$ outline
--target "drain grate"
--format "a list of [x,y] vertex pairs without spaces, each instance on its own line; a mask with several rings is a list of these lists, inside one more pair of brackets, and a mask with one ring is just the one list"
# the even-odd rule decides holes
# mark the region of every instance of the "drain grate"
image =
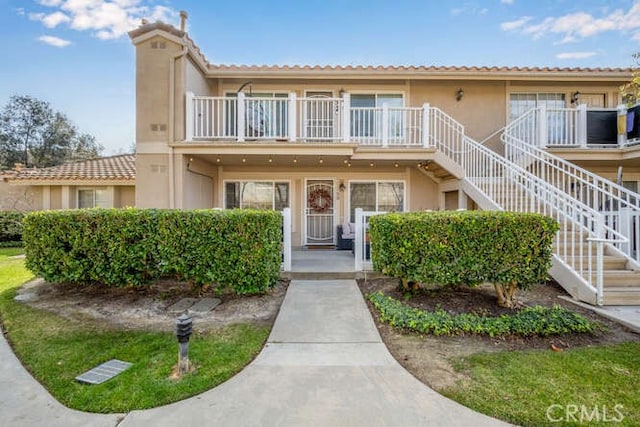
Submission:
[[116,359],[112,359],[74,378],[79,382],[91,384],[100,384],[116,376],[133,365],[132,363],[121,361]]

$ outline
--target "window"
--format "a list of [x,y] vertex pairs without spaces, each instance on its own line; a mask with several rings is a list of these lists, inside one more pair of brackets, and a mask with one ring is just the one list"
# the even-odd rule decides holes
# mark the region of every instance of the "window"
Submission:
[[567,131],[568,132],[565,114],[560,110],[566,108],[565,95],[560,93],[514,93],[510,95],[510,102],[509,121],[512,121],[534,108],[545,105],[547,109],[547,144],[552,145],[557,143],[561,144],[568,139]]
[[93,207],[107,208],[111,207],[109,201],[107,189],[103,188],[99,189],[78,189],[78,208],[95,208]]
[[561,93],[512,93],[510,96],[509,121],[511,122],[528,111],[541,105],[546,105],[548,110],[566,108],[565,95]]
[[269,181],[259,182],[246,181],[248,182],[237,181],[225,183],[225,207],[228,209],[238,208],[251,209],[258,209],[282,211],[285,207],[289,207],[289,183],[285,182],[273,182]]
[[[403,107],[403,94],[351,94],[351,136],[355,138],[374,138],[381,135],[382,131],[382,113],[380,110],[385,103],[390,109]],[[402,112],[398,111],[389,111],[389,137],[400,137],[403,127],[403,119]]]
[[387,212],[404,210],[404,182],[386,182],[381,181],[377,182],[350,182],[350,222],[355,222],[355,208],[361,208],[365,211],[378,211]]

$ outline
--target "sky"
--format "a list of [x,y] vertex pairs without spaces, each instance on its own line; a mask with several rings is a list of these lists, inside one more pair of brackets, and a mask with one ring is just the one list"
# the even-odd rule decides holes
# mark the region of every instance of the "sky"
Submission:
[[94,135],[105,148],[104,155],[128,152],[135,140],[135,54],[127,32],[138,26],[143,17],[151,21],[160,20],[178,26],[180,9],[189,13],[187,30],[210,62],[216,64],[383,65],[604,67],[636,67],[632,55],[640,50],[640,0],[392,0],[288,0],[0,0],[0,35],[3,39],[0,66],[0,107],[4,106],[12,95],[29,95],[49,102],[55,110],[65,113],[80,130]]

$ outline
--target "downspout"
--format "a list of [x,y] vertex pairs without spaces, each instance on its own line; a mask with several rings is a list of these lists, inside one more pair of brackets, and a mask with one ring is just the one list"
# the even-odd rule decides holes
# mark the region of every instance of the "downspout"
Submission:
[[177,54],[170,57],[169,72],[170,72],[169,81],[169,114],[168,133],[169,137],[170,153],[168,169],[169,177],[169,209],[175,209],[175,181],[174,148],[172,144],[175,137],[174,133],[175,107],[175,69],[177,60],[185,56],[188,52],[188,48],[185,42],[181,51]]

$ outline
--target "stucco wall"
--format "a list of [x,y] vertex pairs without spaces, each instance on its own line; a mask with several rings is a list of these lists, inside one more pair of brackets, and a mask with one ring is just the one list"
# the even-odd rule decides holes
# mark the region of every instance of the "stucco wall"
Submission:
[[169,208],[169,156],[165,154],[144,154],[138,153],[136,156],[136,177],[135,206],[141,208],[147,208],[151,207],[162,208]]
[[0,210],[34,211],[35,210],[42,210],[42,188],[40,187],[24,185],[12,185],[4,181],[0,180]]

